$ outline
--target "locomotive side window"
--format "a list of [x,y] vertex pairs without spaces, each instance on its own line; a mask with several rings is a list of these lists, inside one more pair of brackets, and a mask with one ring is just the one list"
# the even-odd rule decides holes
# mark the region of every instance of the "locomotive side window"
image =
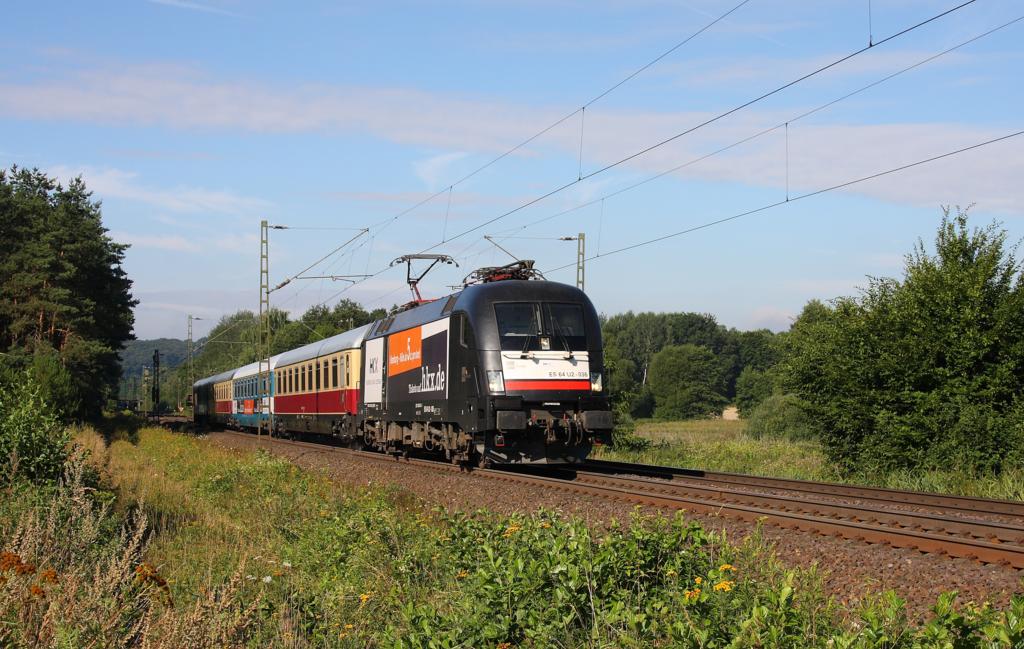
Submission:
[[538,305],[533,303],[499,303],[494,306],[502,350],[519,350],[529,343],[528,338],[533,338],[541,334],[539,311]]
[[461,347],[469,349],[472,345],[472,332],[470,328],[469,320],[465,313],[458,314],[459,324],[459,340]]

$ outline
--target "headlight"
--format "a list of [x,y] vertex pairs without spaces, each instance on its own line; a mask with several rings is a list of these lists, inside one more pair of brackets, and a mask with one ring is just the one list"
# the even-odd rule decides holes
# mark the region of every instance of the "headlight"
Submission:
[[601,372],[591,372],[590,375],[591,392],[599,393],[603,391],[603,376]]
[[503,393],[505,390],[503,379],[503,374],[501,370],[486,371],[488,388],[488,392],[493,393]]

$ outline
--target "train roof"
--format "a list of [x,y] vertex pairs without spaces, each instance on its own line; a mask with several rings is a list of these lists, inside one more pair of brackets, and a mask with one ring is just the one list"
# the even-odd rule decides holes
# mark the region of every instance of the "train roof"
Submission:
[[282,366],[313,359],[321,356],[339,351],[358,348],[362,343],[374,322],[313,343],[279,354],[277,364]]
[[232,369],[209,377],[198,380],[194,385],[194,387],[201,387],[205,385],[218,383],[232,379],[237,369]]
[[[257,375],[259,372],[260,366],[260,362],[254,362],[236,369],[233,378],[235,379],[239,379]],[[271,371],[275,369],[282,354],[277,354],[269,359],[270,363],[269,368]]]
[[459,291],[433,301],[399,313],[374,323],[367,338],[375,338],[437,320],[447,316],[456,310],[476,314],[492,303],[506,301],[532,301],[537,300],[578,302],[591,305],[584,292],[574,286],[545,280],[503,280],[469,285]]

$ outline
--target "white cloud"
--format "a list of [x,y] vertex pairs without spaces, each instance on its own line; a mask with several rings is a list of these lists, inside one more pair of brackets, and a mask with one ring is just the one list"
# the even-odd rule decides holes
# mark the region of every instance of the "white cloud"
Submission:
[[148,0],[150,3],[194,11],[236,17],[235,13],[216,7],[186,0]]
[[464,152],[453,152],[434,156],[414,163],[415,174],[424,182],[429,189],[436,191],[441,187],[440,183],[451,176],[449,169],[455,163],[465,158],[468,154]]
[[117,242],[128,243],[137,248],[151,248],[167,250],[178,252],[195,252],[201,250],[199,245],[178,235],[149,235],[114,231],[109,233],[110,237]]
[[[687,87],[757,82],[766,88],[774,80],[781,81],[799,77],[839,59],[842,54],[827,54],[809,58],[757,57],[740,60],[732,59],[706,59],[661,65],[653,74],[673,79],[680,85]],[[824,73],[830,81],[867,75],[883,76],[909,66],[936,54],[929,51],[896,50],[887,52],[877,51],[847,60]],[[964,65],[976,61],[977,57],[957,50],[929,63],[929,67]]]
[[167,337],[182,339],[186,337],[188,313],[203,319],[194,322],[194,337],[198,339],[207,334],[223,316],[241,309],[252,309],[254,299],[251,291],[236,291],[199,288],[190,290],[146,291],[135,292],[135,297],[141,301],[134,309],[135,318],[134,333],[140,339]]
[[773,306],[768,305],[755,308],[748,316],[749,327],[755,329],[766,328],[776,332],[786,330],[790,327],[796,316],[793,312]]
[[[429,186],[444,187],[443,170],[471,152],[491,155],[502,151],[568,112],[565,108],[518,105],[413,90],[327,86],[267,87],[249,83],[212,81],[191,70],[173,65],[112,70],[95,70],[66,79],[0,83],[0,113],[31,119],[56,119],[266,132],[370,133],[398,143],[451,151],[417,163],[417,173]],[[991,128],[953,123],[823,124],[819,113],[816,124],[795,123],[790,126],[790,185],[794,192],[813,190],[1004,134]],[[980,209],[1013,213],[1024,212],[1024,187],[1018,181],[1024,171],[1024,150],[1014,141],[844,190],[887,201],[932,206],[941,203],[977,203]],[[583,170],[595,169],[710,118],[709,113],[603,110],[587,115]],[[160,190],[139,185],[135,175],[124,171],[89,169],[91,185],[98,193],[148,202],[171,211],[246,214],[265,208],[267,203],[227,191],[188,187]],[[781,188],[786,183],[785,144],[781,130],[685,169],[677,177]],[[634,173],[658,172],[721,147],[793,116],[748,109],[635,159],[619,169]],[[576,127],[554,130],[516,155],[534,155],[542,151],[574,156],[580,144]]]
[[58,165],[49,167],[49,172],[64,181],[79,176],[83,177],[89,190],[94,191],[96,198],[116,198],[141,202],[170,211],[185,213],[213,213],[237,215],[247,215],[264,210],[270,205],[264,200],[241,196],[230,191],[183,186],[167,189],[155,188],[138,183],[138,173],[113,168],[79,167]]

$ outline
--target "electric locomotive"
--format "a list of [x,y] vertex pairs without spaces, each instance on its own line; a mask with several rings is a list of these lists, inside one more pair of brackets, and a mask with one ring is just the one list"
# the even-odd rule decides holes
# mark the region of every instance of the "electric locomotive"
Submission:
[[[269,414],[254,420],[280,435],[310,432],[333,436],[354,445],[400,455],[417,449],[453,461],[482,465],[518,463],[574,463],[583,461],[595,444],[610,443],[612,420],[605,383],[600,327],[594,306],[581,290],[564,284],[534,279],[520,265],[510,265],[509,272],[491,272],[452,295],[404,310],[370,324],[274,357],[269,393],[256,399],[270,398]],[[224,385],[226,373],[196,382],[196,424],[240,424],[242,419],[224,412],[238,403],[225,405],[215,398],[218,386]],[[238,377],[252,386],[249,366]]]

